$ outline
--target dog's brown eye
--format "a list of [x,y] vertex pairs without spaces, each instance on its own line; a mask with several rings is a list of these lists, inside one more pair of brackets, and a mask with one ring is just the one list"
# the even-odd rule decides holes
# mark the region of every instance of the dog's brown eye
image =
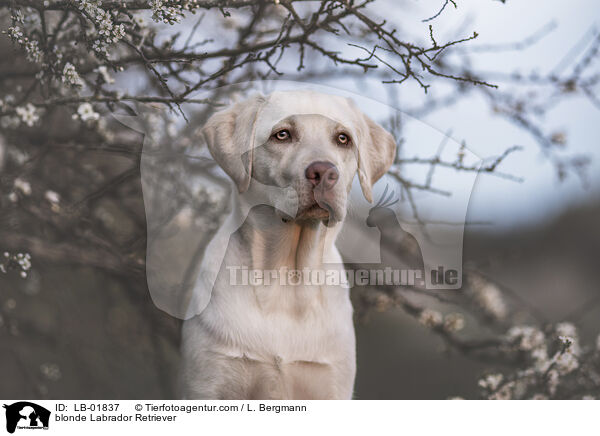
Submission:
[[290,139],[291,136],[289,131],[287,130],[281,130],[272,135],[278,140],[283,141],[289,139]]
[[340,133],[339,135],[338,133],[337,139],[338,143],[342,145],[346,145],[349,143],[350,139],[348,135],[344,133]]

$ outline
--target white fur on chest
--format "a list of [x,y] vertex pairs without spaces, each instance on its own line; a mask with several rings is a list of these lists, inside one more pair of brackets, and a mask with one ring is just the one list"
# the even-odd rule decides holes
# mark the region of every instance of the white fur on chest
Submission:
[[[281,285],[278,281],[268,286],[231,285],[229,274],[222,268],[212,293],[210,302],[200,316],[188,322],[194,324],[192,335],[199,344],[210,345],[213,351],[233,357],[246,357],[256,360],[269,361],[276,357],[284,362],[303,361],[330,363],[345,359],[354,352],[354,336],[351,306],[348,289],[342,286]],[[330,260],[337,258],[337,263],[322,267],[341,270],[341,259],[336,249]],[[227,256],[226,264],[232,264],[232,256]]]

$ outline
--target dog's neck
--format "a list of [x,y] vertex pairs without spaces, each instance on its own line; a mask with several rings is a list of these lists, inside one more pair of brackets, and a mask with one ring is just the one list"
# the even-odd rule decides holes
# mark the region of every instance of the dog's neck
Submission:
[[272,206],[260,205],[252,208],[243,224],[236,234],[240,249],[246,251],[247,257],[250,263],[249,268],[260,270],[270,270],[284,268],[295,270],[301,270],[305,268],[321,268],[325,263],[334,261],[333,253],[335,240],[341,228],[341,222],[328,226],[321,221],[316,220],[296,221],[283,220]]

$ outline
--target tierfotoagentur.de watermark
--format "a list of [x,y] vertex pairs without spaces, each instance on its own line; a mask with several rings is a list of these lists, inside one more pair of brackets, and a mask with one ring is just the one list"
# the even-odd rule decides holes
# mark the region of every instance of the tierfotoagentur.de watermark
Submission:
[[[358,269],[342,269],[338,268],[324,269],[315,269],[306,267],[302,269],[292,269],[285,267],[267,270],[259,269],[252,269],[247,266],[226,266],[229,273],[229,284],[233,286],[268,286],[272,285],[289,286],[303,285],[308,286],[345,286],[349,287],[360,286],[425,286],[425,272],[421,269],[396,269],[389,267],[368,269],[364,268]],[[431,281],[436,284],[455,285],[458,280],[458,271],[453,269],[445,270],[443,266],[430,270]]]

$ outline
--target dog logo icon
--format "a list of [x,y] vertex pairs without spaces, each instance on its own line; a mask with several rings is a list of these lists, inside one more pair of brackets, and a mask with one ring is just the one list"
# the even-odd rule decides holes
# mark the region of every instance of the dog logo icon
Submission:
[[50,416],[51,412],[45,408],[34,403],[25,401],[21,401],[8,405],[2,405],[6,410],[6,428],[9,433],[14,433],[17,428],[22,429],[48,429]]

